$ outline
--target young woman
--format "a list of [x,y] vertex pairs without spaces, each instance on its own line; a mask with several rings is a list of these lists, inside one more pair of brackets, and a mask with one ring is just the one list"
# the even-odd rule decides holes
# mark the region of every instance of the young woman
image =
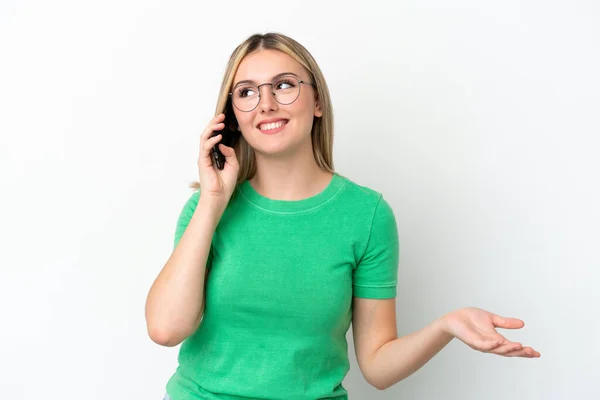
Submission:
[[[355,349],[359,367],[367,382],[379,389],[386,389],[419,369],[455,337],[477,350],[505,356],[539,357],[539,352],[504,338],[494,328],[522,328],[522,320],[501,317],[477,308],[465,308],[446,314],[417,332],[398,338],[396,326],[395,301],[399,254],[398,234],[393,211],[381,195],[334,172],[332,158],[333,128],[332,109],[326,81],[311,54],[297,42],[281,34],[253,35],[236,48],[228,63],[217,106],[217,112],[200,137],[199,179],[177,222],[173,253],[150,289],[146,305],[147,329],[152,340],[167,347],[182,344],[178,355],[179,366],[167,384],[165,399],[179,400],[246,399],[348,399],[342,382],[349,369],[348,348],[345,336],[352,321]],[[233,148],[222,145],[225,112],[235,117],[232,129],[241,135]],[[215,166],[212,149],[216,145],[226,159],[222,169]]]

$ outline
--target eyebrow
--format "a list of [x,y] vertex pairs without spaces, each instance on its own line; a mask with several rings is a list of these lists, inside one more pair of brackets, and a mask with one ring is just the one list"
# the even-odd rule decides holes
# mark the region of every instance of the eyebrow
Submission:
[[[272,77],[271,80],[272,81],[282,76],[288,75],[292,75],[299,78],[300,77],[296,74],[292,72],[282,72],[284,73],[280,73]],[[235,87],[241,84],[246,83],[256,84],[257,82],[253,80],[242,80],[233,85],[233,87]]]

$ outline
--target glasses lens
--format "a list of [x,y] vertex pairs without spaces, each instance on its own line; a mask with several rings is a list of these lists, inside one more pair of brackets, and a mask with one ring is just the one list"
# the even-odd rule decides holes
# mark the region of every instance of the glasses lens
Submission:
[[257,87],[253,85],[246,85],[240,85],[235,88],[232,94],[232,99],[236,108],[242,111],[250,111],[254,109],[257,105],[259,101],[259,91]]
[[[293,103],[298,98],[300,91],[300,84],[297,78],[293,77],[282,77],[272,82],[272,92],[276,101],[281,104],[285,105]],[[250,111],[257,107],[260,100],[259,87],[245,83],[234,88],[232,95],[232,99],[235,107],[242,111]]]
[[299,94],[300,87],[299,83],[297,79],[292,77],[283,77],[273,82],[273,91],[275,94],[275,99],[281,104],[290,104],[298,98]]

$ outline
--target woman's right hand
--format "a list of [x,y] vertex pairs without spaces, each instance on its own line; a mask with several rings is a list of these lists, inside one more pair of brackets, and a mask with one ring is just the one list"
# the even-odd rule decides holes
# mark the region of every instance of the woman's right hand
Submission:
[[218,131],[224,129],[224,114],[222,113],[213,118],[202,133],[200,139],[200,152],[198,160],[199,175],[199,179],[201,187],[201,196],[209,196],[221,201],[226,205],[230,198],[235,188],[239,171],[239,164],[234,149],[219,143],[219,148],[225,157],[225,164],[222,171],[213,166],[211,150],[213,146],[221,141],[223,135],[219,134],[211,138],[212,131]]

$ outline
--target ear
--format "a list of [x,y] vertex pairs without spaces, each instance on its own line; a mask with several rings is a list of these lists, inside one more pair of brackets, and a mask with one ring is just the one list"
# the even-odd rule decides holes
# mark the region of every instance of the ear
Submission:
[[323,114],[319,101],[317,101],[315,107],[314,116],[317,117],[322,117]]

